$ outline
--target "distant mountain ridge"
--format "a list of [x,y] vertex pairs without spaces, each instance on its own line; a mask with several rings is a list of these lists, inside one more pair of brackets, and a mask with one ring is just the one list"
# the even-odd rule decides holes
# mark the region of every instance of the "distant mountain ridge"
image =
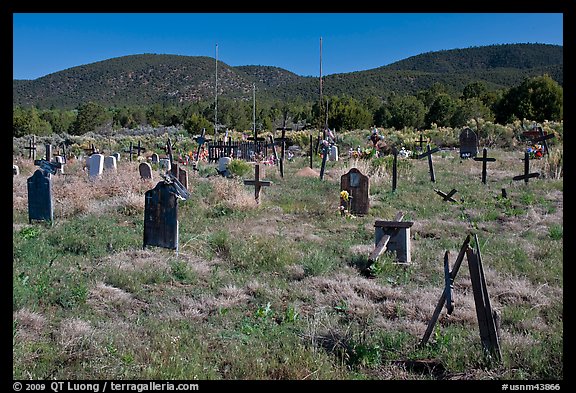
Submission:
[[[93,101],[109,106],[165,104],[172,104],[215,99],[215,59],[209,57],[160,54],[139,54],[125,56],[74,67],[33,80],[13,80],[13,105],[64,108],[74,108],[82,103]],[[503,44],[423,53],[385,66],[369,70],[323,76],[323,92],[327,95],[347,95],[361,100],[370,96],[384,97],[391,92],[398,94],[412,94],[430,87],[435,83],[441,83],[456,92],[460,92],[469,82],[484,81],[490,89],[510,88],[519,84],[527,77],[548,74],[561,85],[563,84],[563,46],[547,44]],[[256,87],[259,100],[293,100],[297,98],[307,101],[318,100],[318,77],[300,76],[282,68],[270,66],[250,65],[233,67],[218,61],[218,95],[226,98],[246,100],[252,99],[252,88]]]

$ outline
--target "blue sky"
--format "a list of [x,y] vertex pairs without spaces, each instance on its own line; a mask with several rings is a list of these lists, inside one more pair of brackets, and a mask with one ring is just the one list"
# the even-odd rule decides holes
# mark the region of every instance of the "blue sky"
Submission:
[[219,60],[231,66],[248,65],[277,66],[303,76],[318,76],[320,72],[320,38],[322,38],[322,75],[359,71],[376,68],[425,52],[505,43],[539,43],[563,45],[563,13],[173,13],[13,13],[13,79],[34,79],[69,68],[125,55],[148,53],[216,57],[216,45]]

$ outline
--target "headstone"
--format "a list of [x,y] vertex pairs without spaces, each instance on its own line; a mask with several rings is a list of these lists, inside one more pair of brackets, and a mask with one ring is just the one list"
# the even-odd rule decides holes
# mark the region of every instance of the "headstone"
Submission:
[[219,158],[218,163],[218,173],[222,175],[222,176],[226,176],[228,172],[228,166],[232,160],[230,157],[225,157],[227,156]]
[[40,220],[52,222],[53,218],[53,202],[51,188],[51,180],[50,175],[46,176],[42,170],[37,169],[31,177],[27,179],[28,203],[29,223],[32,223],[32,220]]
[[116,163],[118,164],[119,161],[121,156],[120,153],[116,152],[117,153],[113,153],[112,156],[116,158]]
[[157,184],[155,188],[145,193],[144,230],[143,248],[149,245],[178,250],[178,224],[177,197],[174,192],[173,186],[162,181]]
[[151,162],[154,163],[158,163],[159,161],[159,155],[157,153],[153,153],[151,156]]
[[407,263],[411,263],[411,257],[410,228],[413,224],[413,222],[398,221],[376,221],[374,225],[375,227],[375,246],[379,243],[385,235],[390,236],[387,246],[387,251],[391,251],[396,253],[396,258],[398,262]]
[[89,171],[89,178],[93,178],[97,177],[101,175],[103,171],[104,157],[102,154],[96,153],[97,154],[93,154],[88,158],[88,162],[87,166]]
[[57,169],[57,173],[59,174],[63,174],[63,169],[65,162],[65,158],[61,156],[58,155],[53,158],[53,162],[56,162],[61,164],[60,168]]
[[19,172],[19,167],[17,165],[13,164],[13,176],[19,175],[20,171]]
[[115,171],[117,170],[117,166],[116,157],[112,155],[110,156],[105,157],[104,162],[104,170],[109,171]]
[[164,158],[159,160],[160,168],[161,168],[165,171],[170,171],[171,169],[171,164],[169,159],[166,159]]
[[170,171],[173,176],[178,179],[181,184],[187,189],[188,187],[188,176],[187,171],[179,167],[177,163],[176,164],[175,162]]
[[152,169],[150,164],[148,163],[142,162],[144,163],[140,163],[139,168],[139,172],[142,180],[143,179],[152,179]]
[[[369,207],[369,178],[361,173],[357,168],[351,168],[348,173],[341,176],[341,180],[340,189],[347,191],[350,197],[350,202],[349,210],[351,214],[360,215],[364,215],[368,213]],[[348,209],[348,203],[341,198],[340,204],[346,209]]]
[[460,143],[460,158],[465,158],[476,157],[478,150],[478,139],[476,133],[472,130],[470,128],[466,127],[461,133],[459,137]]
[[332,145],[330,148],[329,159],[331,161],[338,161],[338,148],[336,145]]

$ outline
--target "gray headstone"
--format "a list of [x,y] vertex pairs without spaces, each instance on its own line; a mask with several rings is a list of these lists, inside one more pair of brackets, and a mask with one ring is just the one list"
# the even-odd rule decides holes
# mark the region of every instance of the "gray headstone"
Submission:
[[161,159],[159,160],[160,166],[164,171],[170,171],[171,169],[171,164],[169,159]]
[[13,164],[13,176],[18,175],[19,175],[20,171],[19,172],[19,167],[17,165]]
[[27,179],[28,202],[29,222],[32,223],[32,220],[40,220],[52,222],[53,218],[53,202],[51,188],[51,180],[50,176],[45,176],[41,170],[36,170],[32,176]]
[[478,153],[478,139],[476,133],[472,130],[470,128],[466,127],[461,133],[459,137],[460,147],[460,157],[463,158],[475,157]]
[[340,189],[347,191],[350,196],[351,196],[349,206],[347,202],[342,199],[340,205],[346,209],[350,208],[349,210],[351,214],[362,215],[368,214],[369,206],[369,178],[361,173],[357,168],[351,168],[348,173],[341,176],[341,185]]
[[97,177],[101,175],[103,171],[104,161],[104,156],[101,154],[92,154],[88,159],[88,164],[87,164],[89,172],[89,178],[93,178]]
[[104,162],[104,170],[109,171],[115,171],[117,170],[117,166],[116,157],[112,155],[113,156],[109,156],[105,157]]
[[218,161],[218,171],[222,172],[226,170],[232,159],[229,157],[220,157]]
[[150,164],[144,162],[139,165],[139,172],[142,180],[143,179],[152,179],[152,169]]
[[338,161],[338,148],[336,145],[332,145],[330,148],[329,157],[329,161]]
[[390,239],[387,245],[387,251],[394,252],[396,255],[396,261],[403,263],[411,263],[411,239],[410,228],[413,223],[411,222],[402,222],[403,225],[395,227],[393,222],[390,222],[386,225],[375,226],[375,245],[377,245],[383,237],[385,235],[389,235]]
[[151,156],[151,162],[154,163],[158,163],[159,161],[159,155],[157,153],[153,153]]
[[120,153],[116,152],[117,153],[113,153],[112,156],[116,158],[116,162],[117,164],[120,160],[120,156],[121,157]]
[[172,189],[172,186],[161,181],[157,184],[155,188],[145,193],[144,230],[144,237],[143,246],[156,246],[171,249],[178,249],[178,223],[177,198]]

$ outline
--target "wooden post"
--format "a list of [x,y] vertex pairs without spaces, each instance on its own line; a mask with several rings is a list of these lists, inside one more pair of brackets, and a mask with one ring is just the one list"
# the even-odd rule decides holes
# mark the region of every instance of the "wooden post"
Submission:
[[310,161],[309,166],[311,170],[313,167],[313,139],[312,134],[309,135],[310,147]]

